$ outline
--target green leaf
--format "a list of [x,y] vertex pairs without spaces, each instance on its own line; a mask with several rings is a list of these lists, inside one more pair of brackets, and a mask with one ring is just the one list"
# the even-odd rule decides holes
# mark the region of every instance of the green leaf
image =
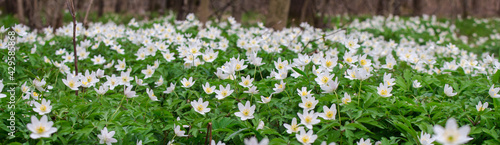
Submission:
[[306,76],[306,73],[303,71],[295,67],[292,67],[293,71],[294,69],[295,71],[303,76]]
[[495,74],[493,75],[492,79],[491,79],[493,83],[497,82],[496,83],[500,82],[499,78],[500,80],[500,70],[497,70]]
[[243,131],[250,129],[248,128],[244,128],[239,130],[235,132],[234,132],[230,135],[225,138],[224,141],[227,141],[233,138],[235,138],[233,137]]

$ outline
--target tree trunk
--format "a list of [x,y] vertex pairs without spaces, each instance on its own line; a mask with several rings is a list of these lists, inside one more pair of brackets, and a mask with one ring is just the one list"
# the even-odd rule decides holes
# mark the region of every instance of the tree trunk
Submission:
[[288,14],[290,6],[290,0],[270,0],[269,7],[269,12],[266,18],[266,25],[269,27],[271,27],[277,30],[280,30],[284,28],[287,24]]
[[210,0],[200,0],[200,5],[198,6],[197,15],[201,23],[202,22],[204,25],[205,21],[206,23],[210,14]]
[[243,0],[234,0],[234,3],[232,5],[232,15],[235,19],[236,21],[241,23],[242,12],[242,8]]
[[25,24],[23,23],[25,23],[24,8],[23,4],[23,0],[17,0],[17,15],[20,22],[21,23]]

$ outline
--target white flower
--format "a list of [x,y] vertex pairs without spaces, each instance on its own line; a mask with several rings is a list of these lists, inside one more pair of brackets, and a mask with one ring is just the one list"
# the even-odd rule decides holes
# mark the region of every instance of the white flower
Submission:
[[342,101],[343,102],[339,105],[342,105],[350,103],[352,100],[350,95],[346,93],[344,93],[344,97],[341,99]]
[[335,120],[335,116],[337,112],[336,105],[337,104],[332,104],[330,108],[326,107],[328,106],[323,106],[323,109],[324,113],[321,113],[318,115],[326,120]]
[[419,138],[420,143],[423,145],[434,145],[431,143],[435,141],[435,138],[431,138],[431,135],[427,133],[421,132],[421,136]]
[[158,87],[163,85],[164,81],[163,77],[161,75],[160,77],[155,83],[156,86],[154,87]]
[[[1,93],[4,87],[3,80],[0,80],[0,91]],[[8,97],[4,94],[1,94],[0,92],[0,98],[3,98]]]
[[258,125],[256,129],[256,130],[263,129],[265,125],[263,121],[261,120]]
[[189,80],[185,78],[184,77],[182,81],[181,79],[182,87],[187,88],[188,88],[194,85],[195,81],[194,82],[192,77],[190,77]]
[[126,66],[125,58],[122,60],[118,60],[118,64],[113,67],[115,67],[117,71],[125,70]]
[[115,131],[108,132],[108,131],[107,127],[105,127],[101,130],[101,134],[97,135],[100,140],[99,144],[103,144],[112,145],[110,144],[115,143],[118,141],[114,138],[113,137],[115,133]]
[[260,144],[256,137],[250,137],[252,138],[244,139],[244,144],[247,145],[268,145],[269,143],[269,139],[267,138],[262,139],[260,142]]
[[152,89],[146,88],[146,91],[148,95],[152,101],[159,101],[155,95]]
[[500,96],[498,93],[500,90],[500,88],[495,88],[493,84],[489,90],[489,92],[488,92],[491,97],[495,98],[499,98]]
[[250,89],[249,87],[247,91],[243,91],[243,93],[253,94],[257,94],[260,92],[258,91],[256,86],[251,86]]
[[57,128],[53,127],[53,122],[48,120],[47,116],[43,115],[40,120],[35,116],[31,116],[31,123],[28,123],[27,125],[27,129],[31,131],[33,133],[29,136],[33,139],[37,139],[42,137],[46,138],[50,137],[51,134],[56,132],[57,130]]
[[230,85],[228,83],[225,88],[221,85],[219,85],[219,90],[215,90],[216,95],[215,97],[219,100],[221,100],[232,94],[235,91],[230,89]]
[[298,125],[297,123],[297,119],[295,117],[294,119],[293,117],[292,122],[291,124],[284,123],[284,127],[287,129],[287,133],[291,134],[297,132],[302,129],[303,129],[303,127]]
[[312,95],[311,92],[313,90],[309,90],[309,92],[306,87],[302,87],[300,91],[297,87],[298,95],[301,97],[312,97],[313,93]]
[[227,145],[221,141],[220,141],[216,143],[215,140],[212,140],[211,143],[211,145]]
[[315,78],[315,80],[321,87],[321,85],[325,85],[330,81],[332,80],[335,75],[336,74],[331,74],[330,76],[329,72],[324,72],[320,74]]
[[395,79],[393,78],[391,78],[392,73],[391,75],[391,73],[388,74],[384,73],[383,79],[384,83],[388,86],[392,86],[396,84],[394,83]]
[[82,83],[78,81],[79,79],[79,78],[74,76],[71,74],[67,74],[67,79],[62,79],[63,83],[67,86],[72,90],[78,90],[78,88],[81,84]]
[[202,85],[202,87],[206,94],[210,94],[214,93],[214,91],[216,87],[214,86],[210,86],[209,82],[205,82],[207,83],[204,85]]
[[272,94],[268,97],[261,96],[261,101],[263,101],[258,103],[264,103],[265,104],[270,102],[271,100]]
[[38,113],[40,114],[38,115],[44,115],[51,112],[52,106],[49,104],[51,103],[50,100],[48,102],[46,99],[42,99],[42,103],[41,104],[35,101],[34,103],[35,107],[36,108],[33,108],[34,111]]
[[447,96],[451,97],[457,95],[455,94],[458,94],[453,92],[453,88],[447,84],[445,84],[444,88],[444,92]]
[[106,62],[106,59],[100,55],[96,56],[93,56],[95,57],[90,60],[94,63],[94,65],[98,65],[103,64]]
[[333,92],[337,89],[339,84],[338,82],[338,78],[337,78],[334,80],[336,81],[330,80],[325,84],[320,86],[320,88],[324,91],[321,93],[329,93]]
[[191,103],[191,104],[195,111],[203,115],[206,115],[204,114],[208,112],[212,109],[208,108],[208,106],[209,102],[207,101],[203,102],[203,99],[201,98],[200,97],[198,101],[194,100]]
[[312,128],[311,130],[310,130],[306,133],[304,129],[301,129],[300,132],[300,134],[296,134],[296,136],[297,140],[303,144],[304,145],[309,145],[313,143],[317,139],[317,135],[314,135],[313,132]]
[[153,66],[147,65],[147,69],[143,70],[141,70],[141,73],[145,74],[145,75],[144,79],[148,78],[152,76],[154,74],[155,70]]
[[285,88],[286,87],[286,83],[283,82],[283,80],[281,80],[280,84],[275,84],[275,88],[272,89],[275,91],[273,94],[277,94],[282,92]]
[[[124,91],[125,96],[128,98],[132,98],[137,97],[136,92],[134,91],[132,91],[133,86],[129,85],[131,86],[126,87]],[[149,89],[148,87],[147,89]]]
[[311,112],[304,111],[303,114],[297,113],[298,116],[301,121],[301,123],[299,123],[305,125],[308,129],[312,129],[313,128],[312,124],[313,125],[320,123],[320,120],[317,119],[318,115],[314,112],[314,110],[309,111]]
[[370,139],[363,140],[365,139],[364,138],[360,139],[357,143],[357,145],[371,145],[371,143]]
[[176,125],[174,125],[174,131],[176,135],[176,136],[183,137],[184,137],[189,135],[185,135],[185,131],[180,130],[180,126]]
[[142,145],[142,140],[137,140],[137,141],[136,145]]
[[248,88],[254,85],[252,83],[254,80],[254,78],[250,78],[250,75],[245,76],[247,77],[241,77],[242,81],[238,84],[244,87]]
[[414,80],[413,82],[413,86],[414,88],[418,88],[422,87],[420,82],[417,81],[419,80]]
[[236,115],[234,116],[240,117],[241,120],[244,121],[248,119],[251,119],[255,117],[253,116],[256,106],[254,105],[250,106],[250,101],[247,101],[244,107],[243,104],[239,103],[238,104],[238,108],[240,112],[233,113]]
[[392,96],[391,91],[392,91],[392,87],[389,87],[387,84],[381,83],[380,83],[378,88],[377,86],[377,92],[380,96],[384,97],[388,97]]
[[302,98],[301,96],[302,103],[298,103],[299,107],[303,108],[305,112],[306,111],[313,110],[318,103],[319,101],[314,98],[315,97],[309,96],[311,97],[304,96]]
[[443,127],[439,125],[435,125],[434,128],[434,133],[435,133],[434,137],[436,141],[444,145],[453,145],[464,144],[473,139],[467,136],[470,131],[470,127],[468,125],[458,128],[458,126],[455,119],[453,118],[449,118],[451,119],[448,119],[446,124],[446,128],[443,128]]
[[93,89],[98,93],[98,94],[103,95],[109,90],[109,87],[105,85],[101,85],[98,90],[97,87]]
[[487,108],[488,108],[488,102],[485,102],[483,105],[481,101],[480,100],[476,106],[477,111],[480,111],[478,112],[483,111]]
[[172,83],[170,85],[166,90],[167,91],[162,92],[168,94],[174,91],[176,84]]
[[148,84],[144,83],[142,79],[140,79],[136,76],[135,75],[136,84],[140,86],[144,86]]

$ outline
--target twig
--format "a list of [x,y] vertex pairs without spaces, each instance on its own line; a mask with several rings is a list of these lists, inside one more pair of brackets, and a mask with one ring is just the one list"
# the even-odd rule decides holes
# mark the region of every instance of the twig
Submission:
[[[74,58],[75,72],[75,76],[78,75],[78,67],[77,65],[78,59],[76,47],[76,22],[74,5],[72,0],[66,0],[67,6],[70,13],[73,19],[73,38],[74,54]],[[78,90],[75,91],[76,96],[78,96]]]
[[205,144],[207,145],[211,145],[212,135],[212,124],[210,121],[207,126],[207,134]]
[[93,2],[93,0],[90,0],[90,3],[88,7],[87,8],[85,16],[83,22],[84,27],[88,28],[86,27],[88,27],[87,24],[87,19],[89,12],[90,9]]

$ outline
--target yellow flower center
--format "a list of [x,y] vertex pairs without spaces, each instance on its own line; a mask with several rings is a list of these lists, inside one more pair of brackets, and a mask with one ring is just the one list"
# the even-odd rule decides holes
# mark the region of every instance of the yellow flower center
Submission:
[[224,89],[221,93],[222,96],[227,96],[228,92],[225,90]]
[[284,68],[284,65],[280,63],[278,66],[278,67],[280,70]]
[[47,108],[47,106],[43,104],[40,106],[40,109],[42,112],[46,112]]
[[312,117],[310,116],[306,116],[305,118],[305,122],[308,124],[310,124],[312,120]]
[[250,80],[246,80],[242,83],[246,86],[248,86],[250,82],[248,81]]
[[201,104],[199,104],[197,108],[198,111],[202,111],[204,108],[205,107]]
[[209,87],[208,87],[204,90],[208,93],[211,93],[212,91],[213,90]]
[[248,109],[244,109],[242,112],[243,115],[245,116],[249,116],[250,112]]
[[236,65],[235,69],[238,70],[242,67],[241,66],[240,64],[236,64]]
[[333,64],[333,62],[329,60],[327,61],[325,62],[327,63],[325,63],[327,67],[331,67]]
[[40,126],[36,129],[36,133],[40,134],[46,131],[45,127],[44,126]]
[[303,95],[301,96],[307,96],[308,95],[307,91],[303,91],[301,94]]
[[333,111],[327,111],[326,113],[326,117],[331,118],[332,118],[334,114],[333,115]]
[[291,126],[291,130],[295,132],[298,131],[298,126],[296,124],[292,124]]
[[386,96],[384,95],[388,95],[388,94],[387,90],[383,89],[385,90],[381,90],[380,94]]
[[329,80],[329,78],[325,76],[322,78],[322,82],[326,84]]
[[305,135],[307,136],[303,136],[302,139],[303,144],[304,143],[308,143],[310,139],[309,136]]
[[363,66],[367,64],[367,61],[363,59],[360,61],[361,66],[362,65]]
[[348,45],[349,47],[353,47],[354,45],[354,43],[353,42],[349,42]]
[[307,108],[311,108],[312,106],[312,102],[308,101],[305,103],[305,105]]
[[353,59],[350,57],[349,57],[345,60],[349,63],[352,63]]
[[185,82],[185,85],[186,87],[190,85],[190,82]]
[[448,142],[455,142],[456,140],[456,138],[452,135],[450,135],[446,138]]
[[75,84],[73,81],[70,81],[68,84],[69,87],[73,88]]

